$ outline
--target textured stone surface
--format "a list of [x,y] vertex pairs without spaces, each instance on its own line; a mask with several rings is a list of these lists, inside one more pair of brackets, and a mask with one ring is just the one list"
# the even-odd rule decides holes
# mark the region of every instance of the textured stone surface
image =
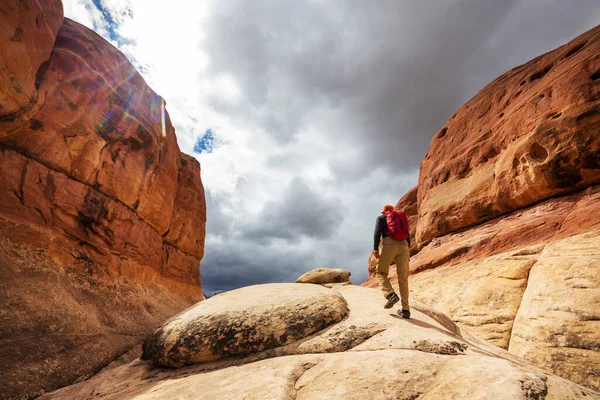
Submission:
[[169,242],[186,253],[192,255],[198,259],[202,259],[204,252],[206,209],[204,190],[200,178],[200,166],[197,160],[190,156],[181,153],[181,167],[179,170],[178,183],[175,204],[169,230],[165,237],[165,241]]
[[180,162],[180,154],[173,129],[166,113],[166,132],[162,132],[162,99],[151,90],[123,54],[90,30],[66,18],[56,38],[55,47],[44,74],[40,74],[37,102],[31,110],[10,123],[0,124],[0,144],[17,150],[47,166],[89,186],[135,210],[139,216],[161,235],[168,231],[174,206]]
[[7,0],[0,5],[0,42],[3,50],[0,56],[0,242],[1,246],[0,353],[0,397],[27,397],[60,387],[94,373],[151,332],[160,322],[203,298],[200,285],[199,263],[204,251],[205,203],[198,162],[181,154],[163,100],[150,89],[121,52],[87,28],[62,17],[61,1]]
[[318,284],[337,283],[348,282],[351,274],[349,271],[343,269],[333,268],[335,269],[325,268],[317,268],[306,273],[299,277],[296,281],[296,283],[311,283]]
[[[148,333],[167,318],[200,298],[190,294],[189,285],[173,279],[166,280],[156,271],[145,264],[116,256],[106,250],[77,245],[55,231],[10,222],[0,218],[0,316],[0,398],[18,398],[36,395],[73,383],[76,379],[93,374],[133,345],[142,341]],[[121,268],[125,274],[118,275]]]
[[161,366],[176,367],[215,360],[226,357],[250,354],[287,344],[305,337],[345,317],[348,311],[346,302],[342,296],[332,290],[315,285],[283,284],[266,284],[239,289],[218,295],[191,307],[166,322],[144,341],[144,357]]
[[527,285],[529,272],[541,249],[534,247],[522,251],[510,252],[424,271],[411,279],[410,287],[416,299],[444,311],[472,333],[503,348],[508,348],[513,323]]
[[[458,233],[451,234],[435,239],[410,259],[412,275],[409,280],[411,297],[434,306],[477,335],[507,349],[514,334],[537,323],[535,314],[524,314],[515,321],[519,309],[527,310],[533,303],[525,290],[542,283],[551,297],[566,290],[559,279],[541,279],[538,264],[544,265],[547,251],[558,246],[565,240],[578,240],[590,247],[600,251],[600,240],[575,239],[595,234],[600,226],[600,185],[581,192],[549,200]],[[590,369],[600,370],[599,349],[569,351],[570,344],[561,341],[551,342],[555,353],[567,352],[570,360],[569,368],[565,368],[564,356],[549,356],[547,335],[551,335],[551,328],[560,327],[558,332],[579,337],[597,345],[600,341],[587,325],[583,330],[577,322],[587,312],[589,301],[598,303],[594,290],[571,290],[568,295],[572,303],[568,310],[549,314],[543,319],[548,331],[540,335],[530,335],[521,343],[519,353],[526,358],[536,361],[558,374],[596,388],[600,386],[594,374],[588,374]],[[569,275],[568,269],[573,258],[584,264],[589,274],[598,274],[598,263],[590,251],[570,246],[563,246],[563,251],[554,258],[557,272],[564,267],[563,273]],[[373,275],[362,285],[375,288],[379,284]],[[392,268],[390,276],[395,285],[397,279]],[[539,271],[531,275],[530,271]]]
[[37,90],[36,75],[44,70],[46,62],[51,54],[56,36],[63,20],[63,8],[60,0],[44,0],[23,2],[15,0],[5,0],[0,3],[0,41],[2,48],[0,55],[0,121],[8,121],[13,120],[19,115],[27,110],[31,104],[35,103],[38,95]]
[[93,398],[121,399],[142,398],[169,398],[194,399],[199,397],[221,399],[411,399],[424,398],[447,399],[494,399],[599,399],[599,393],[550,374],[503,350],[476,339],[458,327],[442,314],[420,303],[414,303],[412,320],[405,320],[381,306],[380,293],[376,290],[352,286],[339,285],[333,290],[339,290],[351,309],[346,319],[312,335],[284,346],[242,358],[223,360],[177,369],[156,369],[147,361],[137,360],[127,364],[106,369],[88,381],[68,387],[44,397],[50,399]]
[[411,271],[416,273],[443,265],[449,265],[464,261],[468,261],[487,257],[492,255],[539,245],[543,245],[564,238],[594,229],[600,226],[600,219],[592,217],[600,213],[600,186],[596,186],[577,193],[549,200],[535,206],[529,207],[458,233],[451,234],[436,238],[411,259]]
[[519,209],[556,195],[568,193],[600,182],[600,45],[600,26],[564,45],[506,73],[488,85],[458,110],[433,138],[428,153],[422,162],[418,188],[418,201],[419,213],[416,237],[421,247],[434,238],[465,227],[471,226],[508,212]]
[[529,282],[514,324],[509,350],[555,372],[592,388],[600,388],[600,228],[587,233],[570,237],[547,245],[529,274]]

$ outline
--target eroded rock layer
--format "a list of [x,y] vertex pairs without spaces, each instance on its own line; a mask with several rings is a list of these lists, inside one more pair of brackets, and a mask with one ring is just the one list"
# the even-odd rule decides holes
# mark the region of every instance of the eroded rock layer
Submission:
[[198,161],[180,153],[163,99],[151,90],[123,54],[90,30],[63,17],[61,1],[10,1],[0,4],[2,52],[0,56],[0,239],[2,285],[0,346],[3,362],[0,368],[0,397],[30,396],[65,385],[98,370],[141,339],[166,318],[202,299],[199,265],[204,249],[205,203]]
[[[422,162],[416,198],[411,206],[416,208],[418,252],[411,257],[410,296],[436,307],[477,335],[574,381],[596,389],[600,386],[600,201],[600,26],[559,48],[510,71],[494,81],[458,110],[433,138],[428,154]],[[378,282],[372,274],[364,285],[376,288]],[[375,264],[371,256],[368,268],[373,272]],[[412,207],[404,202],[402,208]]]
[[578,190],[600,182],[600,57],[600,28],[595,28],[566,44],[506,73],[487,86],[458,110],[433,138],[428,153],[422,162],[418,188],[418,223],[416,237],[421,247],[434,238],[536,203],[554,196]]

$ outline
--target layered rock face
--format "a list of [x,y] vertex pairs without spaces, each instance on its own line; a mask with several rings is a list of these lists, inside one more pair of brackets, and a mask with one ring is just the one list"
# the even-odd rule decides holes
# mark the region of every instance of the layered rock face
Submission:
[[0,371],[0,397],[35,395],[70,383],[101,368],[173,314],[202,299],[199,265],[204,250],[205,203],[198,161],[181,153],[163,100],[150,89],[121,52],[88,29],[63,17],[61,1],[10,1],[0,4],[2,53],[0,59],[0,239],[2,290],[0,341],[3,362]]
[[428,152],[421,164],[418,194],[419,220],[415,237],[421,246],[442,235],[539,202],[548,198],[588,187],[600,183],[600,80],[600,28],[595,28],[562,47],[539,57],[506,73],[487,86],[458,110],[433,138]]
[[[512,70],[495,80],[461,108],[433,138],[430,149],[422,164],[418,187],[416,235],[420,251],[411,258],[410,288],[412,297],[433,305],[477,335],[570,379],[593,388],[600,388],[600,163],[600,30],[598,26],[568,44]],[[376,288],[377,280],[372,275],[365,284]]]
[[[252,295],[252,313],[248,314],[243,325],[228,326],[217,319],[197,324],[197,319],[183,318],[170,321],[173,334],[183,334],[189,341],[202,340],[206,343],[219,343],[221,329],[232,329],[227,339],[248,350],[245,356],[208,361],[182,368],[157,368],[148,361],[138,359],[106,369],[89,380],[46,395],[45,399],[99,398],[116,399],[148,398],[165,399],[341,399],[581,399],[599,399],[600,393],[548,373],[505,351],[475,338],[463,331],[446,316],[420,303],[413,304],[413,315],[411,320],[402,319],[392,310],[382,309],[380,291],[341,283],[329,289],[309,284],[281,284],[256,286],[241,289]],[[203,305],[219,314],[231,313],[233,319],[249,308],[247,297],[238,292],[227,292],[206,300]],[[329,309],[346,318],[329,320],[330,325],[307,336],[295,334],[300,326],[318,321],[322,312]],[[275,346],[262,351],[247,340],[266,342],[287,337],[292,339],[279,341]],[[299,307],[310,309],[300,320],[284,320],[278,316],[296,314]],[[263,318],[275,311],[278,315],[272,326],[265,326]],[[201,351],[209,347],[190,345],[188,351]],[[179,356],[178,350],[164,354],[166,358]],[[302,299],[300,304],[290,300],[295,297]],[[194,311],[193,307],[180,315]]]

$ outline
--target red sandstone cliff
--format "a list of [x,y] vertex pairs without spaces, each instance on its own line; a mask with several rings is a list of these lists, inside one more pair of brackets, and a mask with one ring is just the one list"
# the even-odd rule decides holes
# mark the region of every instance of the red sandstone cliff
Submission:
[[0,54],[0,283],[3,292],[0,316],[0,397],[32,395],[71,383],[76,379],[94,372],[141,339],[166,318],[202,298],[199,265],[204,250],[205,202],[198,161],[181,153],[162,98],[152,91],[122,53],[90,30],[63,17],[61,0],[8,1],[0,3],[0,40],[3,50]]
[[[559,48],[509,71],[488,85],[456,112],[435,135],[421,168],[416,199],[416,241],[420,251],[411,258],[411,296],[441,310],[476,334],[563,376],[596,389],[600,388],[600,204],[600,26]],[[378,282],[372,275],[364,285],[376,288]],[[370,270],[376,266],[370,258]]]

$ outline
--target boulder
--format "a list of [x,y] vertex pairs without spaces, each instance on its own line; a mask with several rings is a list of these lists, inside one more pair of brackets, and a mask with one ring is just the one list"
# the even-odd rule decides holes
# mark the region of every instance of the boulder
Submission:
[[348,282],[351,274],[349,271],[342,269],[317,268],[304,274],[297,279],[295,283],[311,283],[318,284],[339,283]]
[[[43,399],[98,398],[133,398],[140,397],[194,399],[199,397],[221,399],[333,399],[411,399],[424,398],[447,399],[477,398],[526,399],[599,399],[600,393],[555,376],[503,350],[475,338],[437,311],[418,302],[414,302],[412,319],[406,320],[381,307],[379,291],[351,285],[336,287],[347,302],[350,312],[345,319],[302,339],[277,348],[233,359],[225,359],[178,369],[155,369],[150,361],[139,360],[104,370],[89,380],[47,395]],[[270,284],[254,288],[257,298],[270,296]],[[301,287],[328,290],[316,285],[301,285]]]
[[180,313],[166,322],[145,340],[143,348],[143,358],[148,359],[161,366],[176,367],[216,360],[224,357],[245,355],[281,346],[296,341],[339,321],[346,316],[348,309],[345,299],[335,291],[314,285],[284,284],[267,284],[248,287],[224,293],[197,304]]

